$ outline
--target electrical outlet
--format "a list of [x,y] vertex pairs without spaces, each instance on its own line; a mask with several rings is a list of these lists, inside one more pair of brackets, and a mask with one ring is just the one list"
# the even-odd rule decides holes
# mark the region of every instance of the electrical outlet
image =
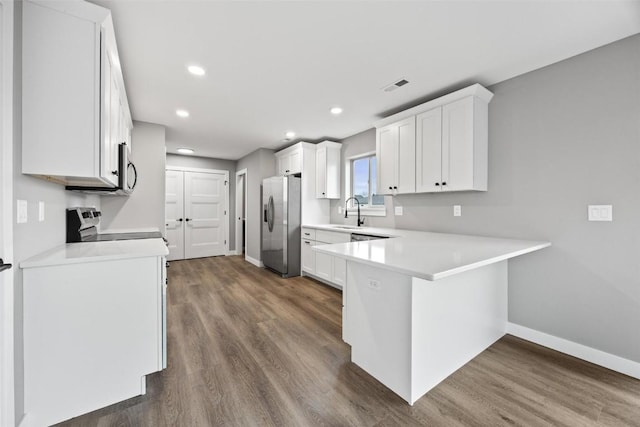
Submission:
[[17,200],[16,211],[17,209],[16,215],[16,219],[17,223],[27,223],[28,221],[28,204],[26,200]]
[[588,205],[588,221],[613,221],[612,214],[612,205]]
[[401,206],[396,206],[395,209],[395,215],[398,216],[402,216],[403,214],[403,207]]
[[453,216],[458,217],[462,216],[461,215],[461,205],[454,205],[453,208]]
[[369,279],[368,282],[368,287],[374,290],[380,290],[380,282],[377,280],[373,279]]

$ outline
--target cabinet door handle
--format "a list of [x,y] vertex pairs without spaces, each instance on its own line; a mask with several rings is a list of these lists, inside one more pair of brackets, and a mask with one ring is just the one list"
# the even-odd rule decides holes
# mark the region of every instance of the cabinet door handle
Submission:
[[310,242],[309,241],[305,241],[303,242],[307,245],[310,245]]
[[322,195],[325,195],[325,192],[322,192]]
[[118,176],[118,172],[119,171],[115,170],[111,172],[113,175]]
[[0,260],[0,272],[3,271],[7,270],[12,268],[12,264],[10,263],[5,263],[1,257]]
[[184,220],[188,222],[192,220],[193,219],[187,218]]
[[435,185],[436,186],[440,186],[440,183],[436,182]]
[[393,189],[398,189],[398,187],[396,186],[394,186]]
[[310,236],[310,233],[305,232],[304,235],[309,236]]
[[392,190],[393,189],[392,186],[389,186],[389,189]]
[[285,170],[286,173],[289,173],[291,171],[289,170]]
[[442,185],[445,186],[448,184],[446,182],[442,182]]
[[178,218],[177,220],[178,222],[182,222],[183,220],[183,218]]

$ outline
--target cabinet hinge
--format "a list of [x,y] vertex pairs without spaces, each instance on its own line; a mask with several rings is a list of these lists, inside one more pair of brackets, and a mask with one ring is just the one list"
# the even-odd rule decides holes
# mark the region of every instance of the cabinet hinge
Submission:
[[226,186],[228,182],[226,179],[224,182],[225,187]]

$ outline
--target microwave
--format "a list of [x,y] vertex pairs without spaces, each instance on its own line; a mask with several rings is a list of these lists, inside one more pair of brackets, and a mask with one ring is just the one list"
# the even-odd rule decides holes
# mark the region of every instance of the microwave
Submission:
[[137,183],[138,176],[136,167],[130,158],[129,151],[126,143],[120,143],[118,146],[118,187],[99,187],[91,186],[87,187],[81,186],[66,186],[65,189],[72,191],[92,194],[105,195],[130,195],[133,191]]

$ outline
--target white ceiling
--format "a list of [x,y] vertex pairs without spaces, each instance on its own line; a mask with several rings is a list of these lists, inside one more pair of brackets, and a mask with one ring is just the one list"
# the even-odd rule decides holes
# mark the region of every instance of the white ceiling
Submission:
[[[285,131],[296,131],[295,140],[341,139],[372,127],[374,121],[404,108],[476,82],[487,86],[640,32],[640,1],[521,1],[287,1],[95,0],[112,11],[125,82],[134,120],[165,124],[168,153],[179,147],[194,147],[196,155],[235,160],[260,147],[278,148],[289,144],[283,141]],[[380,89],[402,77],[411,83],[388,94]],[[205,77],[194,77],[186,71],[187,64],[199,64],[206,69]],[[344,108],[344,114],[335,118],[328,110],[336,104]],[[177,118],[175,109],[184,108],[192,114],[186,119]]]

